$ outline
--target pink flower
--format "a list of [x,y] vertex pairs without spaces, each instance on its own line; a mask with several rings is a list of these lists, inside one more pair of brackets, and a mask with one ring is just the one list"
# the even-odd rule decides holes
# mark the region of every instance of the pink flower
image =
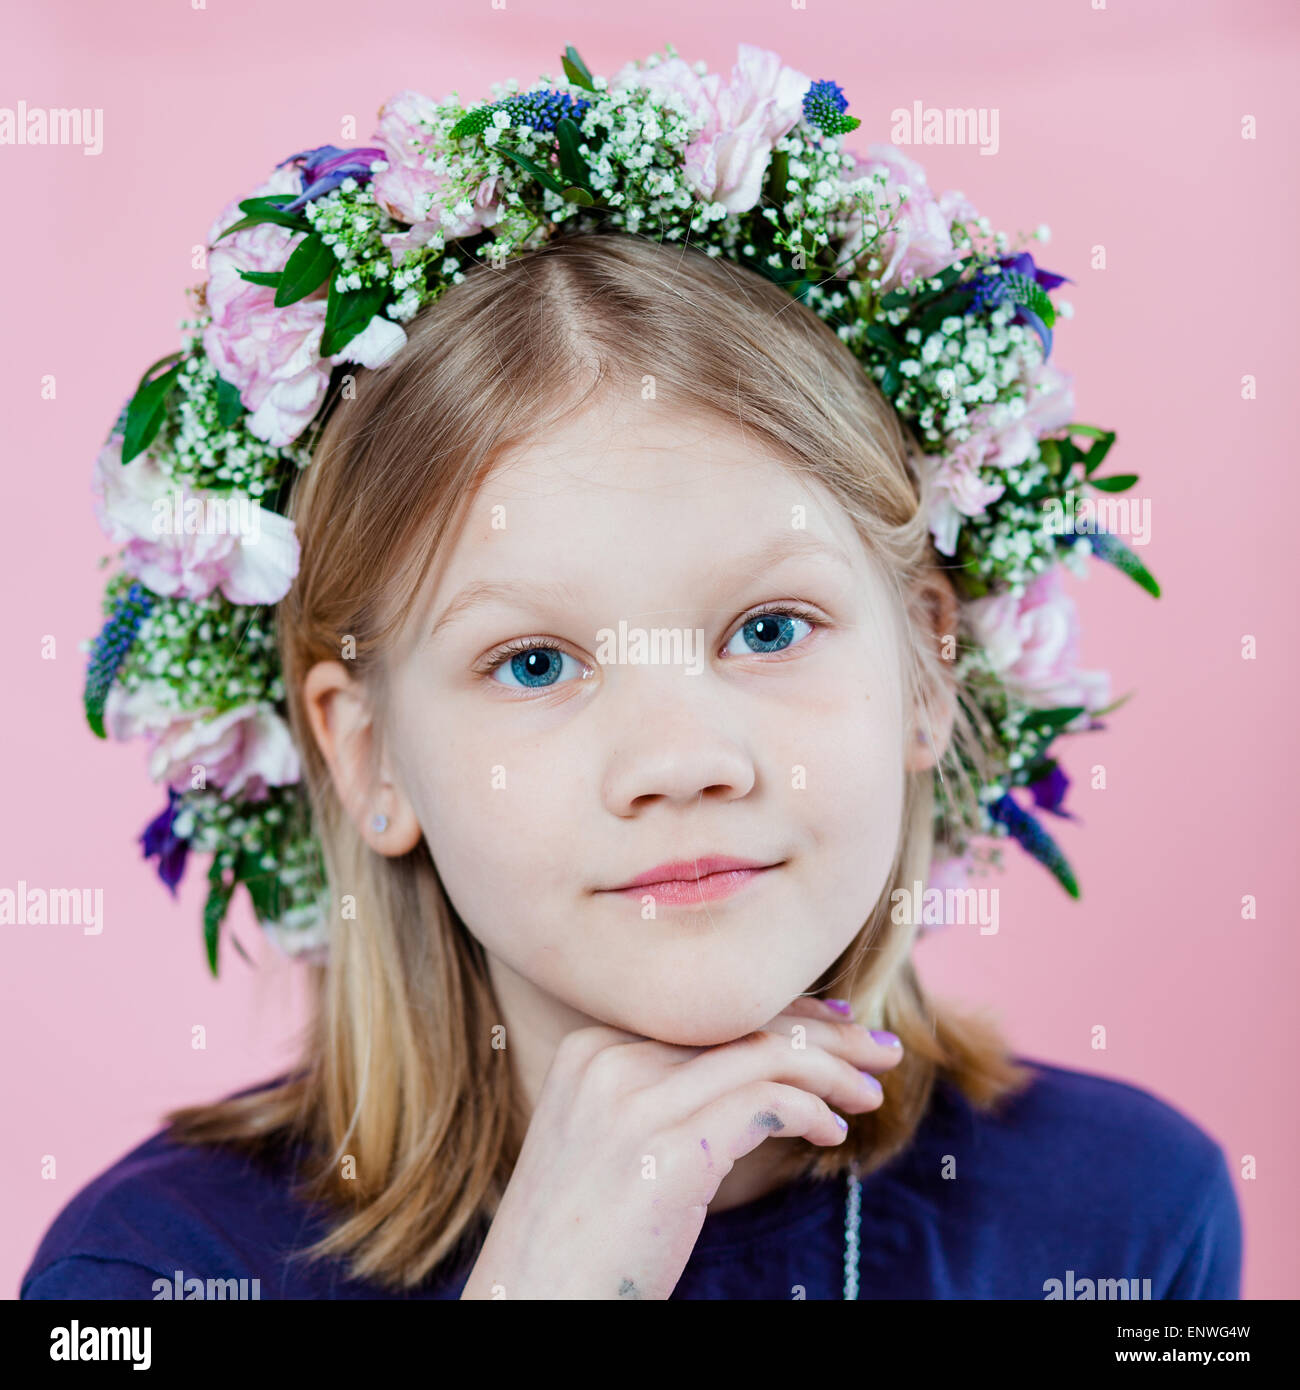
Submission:
[[880,259],[883,268],[870,278],[879,278],[881,294],[908,287],[914,279],[934,276],[964,254],[952,242],[951,223],[974,219],[978,213],[959,191],[946,192],[935,198],[921,165],[892,145],[876,144],[868,147],[868,157],[853,170],[854,180],[880,173],[886,178],[883,191],[877,183],[870,186],[878,208],[890,228],[869,250],[864,244],[864,225],[861,207],[855,206],[841,226],[841,246],[836,257],[838,278],[849,278],[863,257]]
[[1017,418],[1005,420],[998,431],[997,464],[1003,468],[1017,467],[1029,459],[1038,440],[1071,422],[1075,407],[1071,376],[1046,363],[1041,363],[1027,381],[1024,413]]
[[370,186],[378,203],[394,219],[411,225],[407,232],[382,234],[382,240],[392,253],[395,264],[400,262],[407,250],[427,245],[438,230],[451,239],[467,237],[497,223],[500,216],[500,178],[485,178],[478,186],[467,210],[460,204],[455,212],[442,206],[449,178],[445,172],[425,167],[433,134],[422,122],[432,122],[436,116],[436,103],[421,94],[407,88],[389,99],[380,110],[380,121],[373,138],[385,151],[389,168],[374,175]]
[[[245,423],[252,434],[277,448],[290,444],[314,418],[327,392],[330,362],[349,361],[376,368],[393,356],[407,341],[402,328],[381,314],[327,362],[318,355],[327,302],[328,284],[290,306],[275,307],[275,289],[245,281],[239,271],[281,271],[303,234],[269,223],[246,228],[218,243],[215,238],[242,215],[235,201],[218,217],[210,231],[209,278],[205,293],[211,320],[204,333],[204,349],[222,377],[238,389],[243,403],[251,413]],[[297,171],[288,167],[276,171],[252,196],[297,192],[300,181]]]
[[219,787],[226,798],[264,799],[270,786],[296,783],[300,776],[299,758],[287,725],[270,706],[248,703],[215,715],[209,711],[180,713],[160,699],[157,689],[145,683],[130,691],[116,685],[111,688],[105,704],[105,728],[113,739],[124,740],[144,734],[152,744],[149,768],[150,777],[179,791],[192,788],[196,766],[203,769],[207,786]]
[[981,516],[989,504],[1001,496],[1005,490],[1005,484],[984,478],[980,472],[997,454],[997,436],[988,430],[978,429],[943,455],[929,456],[936,461],[931,464],[933,487],[931,497],[929,524],[937,551],[948,556],[953,555],[962,518]]
[[982,647],[992,668],[1022,701],[1036,708],[1079,706],[1096,711],[1109,701],[1108,673],[1077,670],[1079,626],[1075,605],[1062,586],[1061,566],[1055,564],[1030,583],[1023,595],[999,594],[965,604],[965,616],[975,641]]
[[713,72],[701,78],[680,58],[670,58],[653,67],[639,68],[636,63],[626,64],[610,82],[610,90],[642,85],[662,96],[679,96],[689,116],[704,123],[685,151],[684,173],[689,188],[704,201],[721,203],[731,214],[749,211],[759,202],[764,179],[776,141],[787,135],[802,116],[802,100],[812,82],[805,75],[781,63],[778,54],[741,42],[729,85],[724,87],[721,75]]
[[109,540],[125,544],[122,566],[156,594],[198,599],[219,588],[231,602],[241,604],[274,604],[284,597],[298,571],[299,547],[291,519],[261,508],[255,500],[233,493],[223,496],[204,490],[179,488],[147,451],[124,467],[121,462],[122,434],[114,433],[98,454],[92,481],[96,517]]
[[945,452],[931,457],[933,488],[929,526],[938,552],[953,556],[962,517],[978,517],[1005,492],[1005,484],[986,475],[990,472],[1017,468],[1028,461],[1039,439],[1071,422],[1075,406],[1070,376],[1043,362],[1035,370],[1027,383],[1024,413],[1013,416],[1005,403],[981,408],[970,416],[971,435]]

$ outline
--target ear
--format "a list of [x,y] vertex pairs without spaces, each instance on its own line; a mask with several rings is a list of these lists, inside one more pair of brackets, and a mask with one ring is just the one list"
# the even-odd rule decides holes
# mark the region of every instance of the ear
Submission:
[[921,640],[930,639],[940,671],[937,681],[922,668],[923,686],[922,699],[911,711],[911,720],[905,736],[904,768],[907,772],[922,771],[937,766],[951,739],[957,707],[957,689],[953,672],[958,649],[957,634],[960,612],[957,598],[950,582],[942,571],[934,570],[921,581],[917,593],[918,608],[926,629]]
[[341,803],[363,839],[376,852],[390,857],[405,854],[420,841],[421,829],[413,809],[402,788],[374,763],[375,739],[373,709],[363,687],[340,661],[323,661],[310,668],[303,682],[303,699],[307,720],[329,771]]

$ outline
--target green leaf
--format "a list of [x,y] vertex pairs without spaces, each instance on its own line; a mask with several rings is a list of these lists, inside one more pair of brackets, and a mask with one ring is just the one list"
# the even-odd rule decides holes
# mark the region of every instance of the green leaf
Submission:
[[171,369],[150,381],[141,382],[127,409],[122,456],[124,466],[149,446],[158,433],[164,418],[167,398],[176,385],[179,378],[181,364],[177,362]]
[[898,391],[902,382],[902,376],[891,362],[886,368],[881,384],[881,389],[886,398],[892,398]]
[[958,264],[949,265],[935,276],[926,278],[930,280],[937,280],[941,283],[935,293],[940,293],[952,287],[966,272],[966,263],[964,260]]
[[548,170],[522,154],[499,144],[495,147],[497,152],[509,158],[534,177],[538,182],[558,195],[563,197],[564,187]]
[[[930,280],[938,280],[940,284],[937,289],[916,290],[908,288],[897,289],[884,296],[880,302],[882,309],[890,310],[912,304],[919,308],[928,303],[934,305],[942,295],[956,284],[966,272],[966,264],[963,260],[960,270],[956,265],[950,265],[936,275],[915,283],[928,285]],[[963,296],[970,291],[962,290]]]
[[226,915],[234,891],[235,879],[227,884],[222,870],[214,859],[209,871],[209,889],[203,912],[204,939],[209,969],[214,978],[218,976],[218,949],[221,925]]
[[182,352],[177,350],[159,359],[148,367],[139,380],[141,386],[159,368],[167,364],[178,361],[182,356]]
[[576,186],[564,188],[561,196],[568,202],[585,206],[594,206],[595,201],[591,193],[584,188]]
[[250,966],[255,967],[255,963],[240,942],[237,936],[231,934],[229,938],[231,944],[235,949],[243,961]]
[[1085,476],[1090,476],[1104,460],[1115,441],[1115,435],[1113,432],[1096,441],[1082,457],[1084,462]]
[[329,358],[341,351],[352,338],[365,329],[370,321],[382,308],[388,295],[388,287],[384,283],[340,294],[336,287],[336,280],[331,279],[327,305],[326,318],[321,340],[320,357]]
[[[1082,896],[1073,868],[1053,840],[1052,845],[1056,852],[1051,858],[1045,861],[1041,860],[1069,895],[1077,900]],[[1042,830],[1043,837],[1050,840],[1050,836],[1046,830]]]
[[1054,441],[1059,451],[1064,471],[1068,472],[1074,464],[1084,458],[1084,453],[1067,436]]
[[277,876],[259,868],[255,868],[242,879],[253,903],[258,920],[273,921],[280,915],[280,898],[281,890]]
[[1057,707],[1049,709],[1035,709],[1026,719],[1025,723],[1030,726],[1040,728],[1059,729],[1085,713],[1085,707]]
[[[295,195],[287,193],[278,193],[241,200],[238,205],[241,211],[252,214],[268,211],[277,211],[287,204],[295,200]],[[292,217],[298,214],[285,214]]]
[[1015,276],[1008,276],[1008,297],[1013,301],[1021,304],[1039,317],[1047,328],[1053,327],[1055,322],[1055,310],[1049,297],[1042,287],[1031,281]]
[[489,103],[464,113],[449,132],[449,138],[455,140],[482,133],[491,120],[495,103]]
[[897,355],[901,350],[901,346],[894,334],[886,325],[878,322],[870,323],[865,331],[866,338],[882,350],[892,355]]
[[217,384],[217,411],[220,424],[227,427],[233,424],[245,410],[238,389],[224,378],[218,377]]
[[1112,712],[1121,707],[1132,697],[1135,692],[1130,691],[1103,707],[1092,712],[1095,717],[1099,718]]
[[972,297],[972,293],[968,288],[964,287],[942,295],[929,305],[916,324],[924,338],[939,328],[944,319],[951,316],[960,317]]
[[1159,597],[1161,592],[1159,584],[1129,547],[1112,534],[1099,531],[1089,536],[1093,554],[1113,565],[1136,582],[1154,597]]
[[1138,475],[1127,474],[1129,475],[1115,475],[1099,478],[1090,478],[1089,482],[1091,486],[1105,492],[1115,493],[1124,491],[1132,487],[1138,480]]
[[[586,190],[590,183],[590,171],[579,150],[579,146],[582,136],[577,124],[570,118],[559,119],[556,125],[559,150],[561,176],[566,185]],[[570,192],[567,186],[564,197]]]
[[574,84],[592,91],[596,90],[592,75],[574,47],[570,44],[566,49],[562,60],[565,76]]
[[242,849],[236,863],[236,876],[245,886],[259,921],[266,922],[280,920],[289,906],[289,893],[278,872],[264,868],[259,861],[259,854]]
[[286,307],[304,298],[320,287],[336,266],[337,260],[332,248],[314,231],[295,248],[282,271],[274,301],[276,307]]
[[232,234],[247,227],[268,223],[299,231],[311,231],[311,225],[301,213],[288,214],[279,210],[283,204],[293,201],[293,194],[277,194],[241,201],[239,207],[246,215],[226,229],[215,240],[219,241]]
[[238,273],[240,277],[253,284],[270,287],[278,287],[281,283],[283,272],[246,271],[241,269]]

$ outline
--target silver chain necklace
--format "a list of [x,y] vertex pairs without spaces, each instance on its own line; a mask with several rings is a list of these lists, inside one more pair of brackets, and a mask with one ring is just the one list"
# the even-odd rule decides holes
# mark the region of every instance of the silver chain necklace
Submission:
[[857,1300],[859,1281],[858,1270],[859,1256],[860,1202],[860,1179],[850,1170],[847,1179],[847,1196],[845,1228],[844,1281],[844,1300]]

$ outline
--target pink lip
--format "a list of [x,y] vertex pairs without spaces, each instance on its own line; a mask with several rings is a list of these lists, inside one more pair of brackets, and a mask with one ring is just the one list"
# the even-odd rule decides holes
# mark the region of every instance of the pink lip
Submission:
[[686,904],[719,899],[730,895],[776,865],[757,861],[714,855],[694,860],[665,863],[643,873],[619,888],[607,890],[638,897],[649,891],[657,901],[669,904]]

